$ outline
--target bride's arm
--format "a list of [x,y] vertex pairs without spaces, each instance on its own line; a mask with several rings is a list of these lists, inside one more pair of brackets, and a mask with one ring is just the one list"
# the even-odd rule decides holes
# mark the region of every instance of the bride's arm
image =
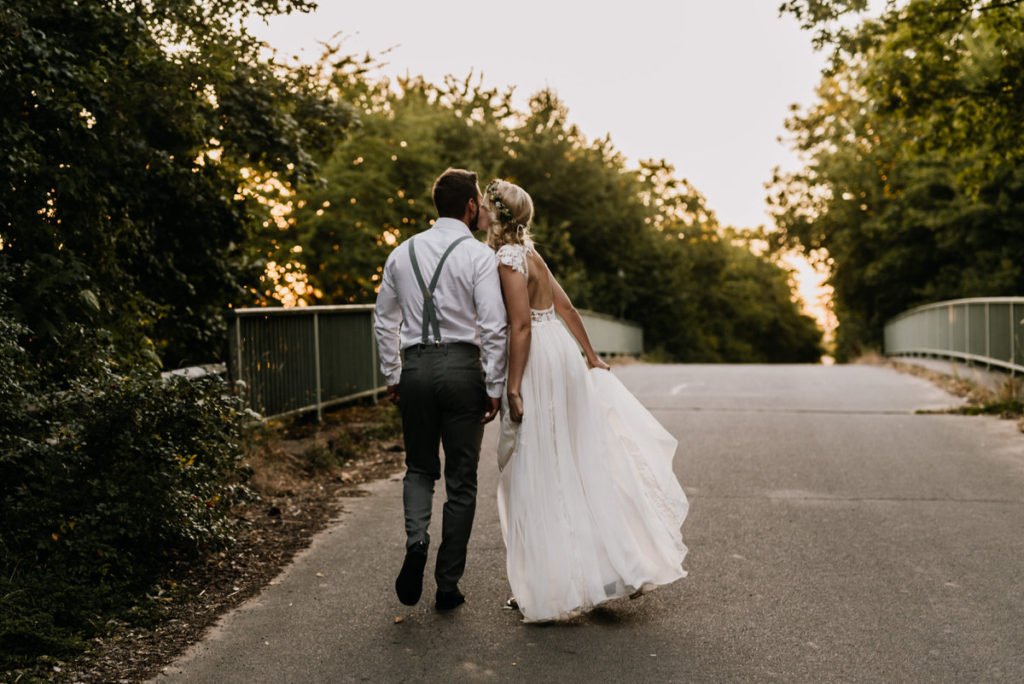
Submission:
[[510,415],[513,421],[521,422],[524,409],[521,394],[521,385],[527,359],[529,354],[531,339],[531,322],[529,296],[526,277],[509,266],[502,264],[498,267],[501,284],[501,288],[509,323],[509,344],[508,377],[506,386]]
[[595,351],[590,341],[581,317],[562,287],[545,263],[545,269],[550,280],[555,309],[583,350],[589,366],[593,368],[610,369],[610,366],[601,359]]

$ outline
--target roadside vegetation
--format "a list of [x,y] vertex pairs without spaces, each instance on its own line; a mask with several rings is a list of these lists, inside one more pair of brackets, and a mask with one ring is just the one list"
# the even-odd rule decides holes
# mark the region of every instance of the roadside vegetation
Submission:
[[242,531],[234,511],[254,497],[245,460],[250,417],[222,381],[162,380],[159,370],[223,358],[226,307],[247,299],[245,282],[257,282],[262,268],[244,248],[270,214],[240,183],[243,173],[277,174],[298,185],[312,178],[316,148],[351,122],[351,108],[329,96],[299,68],[283,73],[259,58],[259,45],[236,27],[236,14],[309,6],[300,2],[163,0],[151,3],[46,1],[0,4],[0,376],[0,670],[5,681],[62,675],[64,663],[122,624],[149,626],[159,623],[162,579],[233,547]]

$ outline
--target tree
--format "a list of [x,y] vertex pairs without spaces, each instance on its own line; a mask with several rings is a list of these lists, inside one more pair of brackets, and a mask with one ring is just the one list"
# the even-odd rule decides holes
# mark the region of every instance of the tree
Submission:
[[0,255],[19,275],[11,285],[15,317],[30,329],[29,349],[61,355],[61,328],[77,322],[111,329],[123,358],[179,365],[220,358],[225,333],[224,312],[228,303],[244,301],[261,268],[242,247],[264,228],[265,210],[251,195],[241,193],[247,170],[280,177],[293,185],[315,177],[314,154],[329,142],[333,144],[352,120],[351,108],[336,100],[308,69],[285,69],[258,59],[259,43],[237,26],[237,15],[309,9],[306,0],[238,0],[81,3],[70,0],[42,0],[29,4],[0,4],[0,142]]
[[[393,82],[371,77],[364,60],[328,59],[336,70],[326,76],[362,116],[360,128],[336,144],[322,167],[327,183],[289,198],[288,220],[266,254],[292,282],[266,282],[263,294],[294,303],[373,302],[384,260],[395,244],[429,227],[434,211],[429,193],[433,179],[446,165],[477,169],[484,184],[492,177],[504,177],[528,189],[535,203],[534,234],[541,253],[578,306],[636,320],[643,325],[648,344],[679,360],[816,360],[821,333],[811,319],[801,316],[791,297],[748,299],[736,305],[771,310],[764,318],[748,317],[748,324],[784,320],[814,340],[811,354],[802,337],[790,351],[760,350],[750,336],[768,331],[728,323],[738,313],[721,300],[725,279],[758,280],[751,290],[791,292],[787,273],[774,266],[728,269],[747,257],[759,261],[745,249],[720,239],[718,224],[699,193],[665,162],[647,161],[632,169],[608,137],[590,142],[570,120],[567,108],[551,90],[536,93],[522,110],[512,105],[512,92],[485,88],[478,78],[448,79],[437,85],[415,76]],[[785,347],[795,339],[783,336],[774,341]],[[733,338],[751,339],[743,344],[732,344]]]
[[[819,101],[806,111],[795,113],[788,123],[796,148],[806,156],[808,166],[796,174],[776,175],[769,188],[777,224],[776,247],[799,246],[828,268],[836,299],[838,357],[850,359],[866,347],[879,347],[884,323],[890,317],[914,305],[953,297],[1019,294],[1024,285],[1024,233],[1019,229],[1024,215],[1024,136],[1018,122],[1024,118],[1024,2],[911,1],[901,5],[891,4],[880,18],[826,36],[837,52],[818,89]],[[814,3],[835,12],[848,6],[843,3]],[[804,7],[804,18],[810,3],[786,3]]]

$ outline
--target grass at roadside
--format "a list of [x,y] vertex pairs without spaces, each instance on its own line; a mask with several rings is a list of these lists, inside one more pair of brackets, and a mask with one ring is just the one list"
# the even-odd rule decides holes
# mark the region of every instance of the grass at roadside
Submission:
[[991,389],[953,372],[949,374],[939,372],[913,364],[886,358],[876,354],[870,354],[860,358],[857,362],[875,365],[883,365],[908,374],[928,380],[948,392],[966,400],[965,405],[939,410],[922,410],[918,413],[940,413],[964,415],[992,415],[1016,421],[1019,429],[1024,433],[1024,385],[1020,379],[1007,376],[1004,382],[996,389]]

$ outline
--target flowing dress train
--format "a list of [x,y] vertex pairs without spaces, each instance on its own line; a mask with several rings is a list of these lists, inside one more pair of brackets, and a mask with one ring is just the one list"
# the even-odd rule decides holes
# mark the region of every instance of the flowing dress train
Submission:
[[609,370],[588,369],[575,342],[552,308],[532,311],[531,347],[521,387],[525,413],[501,473],[497,497],[502,532],[507,551],[507,573],[511,588],[526,622],[547,621],[571,618],[601,603],[675,581],[687,574],[681,567],[687,551],[679,531],[688,511],[688,501],[671,467],[677,442]]

